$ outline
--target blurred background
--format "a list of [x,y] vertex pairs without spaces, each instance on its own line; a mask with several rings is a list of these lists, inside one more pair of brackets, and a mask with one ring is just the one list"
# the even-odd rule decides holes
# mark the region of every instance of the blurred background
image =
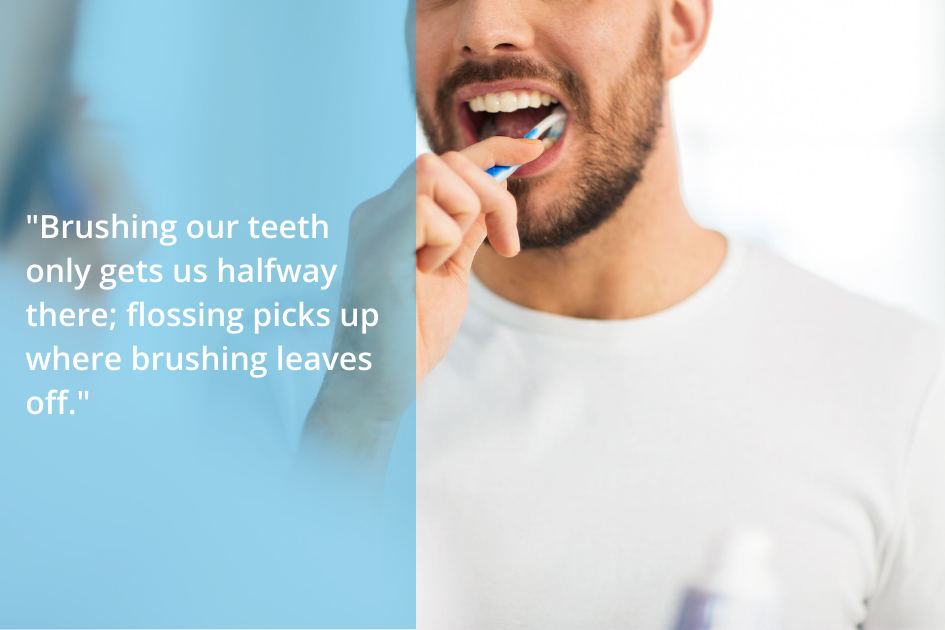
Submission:
[[[938,0],[793,0],[716,0],[712,32],[703,55],[671,88],[681,158],[684,192],[693,215],[701,224],[767,247],[794,263],[853,291],[910,311],[936,323],[945,325],[945,2]],[[418,153],[428,150],[418,129]]]

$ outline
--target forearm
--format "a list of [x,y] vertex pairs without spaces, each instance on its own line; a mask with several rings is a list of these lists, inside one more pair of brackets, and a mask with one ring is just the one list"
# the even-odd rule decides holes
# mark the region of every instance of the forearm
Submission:
[[381,496],[388,463],[404,409],[395,408],[377,392],[371,392],[363,384],[353,383],[342,378],[326,380],[307,416],[302,433],[299,452],[300,465],[319,485],[332,484],[349,485],[353,484],[361,490]]

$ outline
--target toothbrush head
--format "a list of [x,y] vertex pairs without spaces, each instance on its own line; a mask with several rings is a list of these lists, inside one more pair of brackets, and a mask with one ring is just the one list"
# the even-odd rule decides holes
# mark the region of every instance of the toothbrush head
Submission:
[[[547,132],[547,134],[542,140],[547,150],[563,135],[567,120],[567,111],[559,105],[555,107],[551,114],[540,122],[525,135],[525,139],[537,139]],[[520,165],[513,165],[507,166],[503,165],[490,168],[485,172],[500,182],[505,180],[518,169]]]
[[566,124],[566,118],[555,123],[550,129],[546,137],[555,139],[556,140],[560,138],[563,135]]
[[555,107],[551,114],[536,125],[525,137],[529,139],[539,138],[547,131],[548,135],[557,139],[563,134],[567,119],[567,113],[565,109],[559,105]]

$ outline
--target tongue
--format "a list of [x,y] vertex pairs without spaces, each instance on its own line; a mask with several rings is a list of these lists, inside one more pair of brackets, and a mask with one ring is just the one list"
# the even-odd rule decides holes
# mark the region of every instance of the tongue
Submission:
[[522,138],[543,119],[550,115],[552,108],[549,106],[545,107],[521,109],[508,113],[497,113],[495,116],[495,122],[497,135],[515,138]]

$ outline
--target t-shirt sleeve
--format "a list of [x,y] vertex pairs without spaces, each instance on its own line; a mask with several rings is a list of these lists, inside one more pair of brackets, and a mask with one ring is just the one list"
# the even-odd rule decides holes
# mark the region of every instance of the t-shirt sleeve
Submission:
[[940,368],[930,387],[917,418],[905,466],[902,517],[893,548],[888,573],[880,589],[870,601],[868,622],[863,626],[864,630],[945,630],[945,370]]

